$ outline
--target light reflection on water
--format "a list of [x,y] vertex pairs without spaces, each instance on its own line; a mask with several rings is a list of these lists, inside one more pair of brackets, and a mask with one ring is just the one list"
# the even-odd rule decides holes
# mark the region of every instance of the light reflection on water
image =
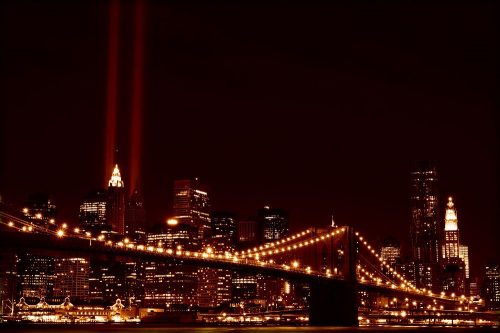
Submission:
[[107,333],[111,332],[128,333],[248,333],[252,332],[269,333],[277,332],[280,333],[306,333],[319,332],[326,333],[330,332],[335,333],[364,332],[393,332],[397,331],[410,333],[439,332],[455,333],[456,332],[479,332],[477,331],[491,332],[495,331],[499,328],[476,328],[426,327],[361,327],[357,328],[335,327],[235,327],[163,327],[159,326],[139,327],[126,327],[117,325],[98,327],[81,325],[77,327],[59,327],[55,326],[45,327],[41,326],[33,327],[11,327],[6,329],[0,326],[1,332],[38,333],[51,333],[55,332],[60,333],[80,333],[84,332],[95,333]]

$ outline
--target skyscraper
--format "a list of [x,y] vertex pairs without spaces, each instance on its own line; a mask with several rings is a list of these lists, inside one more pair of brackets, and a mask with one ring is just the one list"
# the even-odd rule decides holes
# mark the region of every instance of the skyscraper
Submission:
[[125,235],[131,239],[135,241],[145,241],[145,233],[146,213],[144,207],[143,201],[138,190],[135,189],[127,202],[126,206],[125,217]]
[[411,211],[411,226],[410,230],[411,234],[413,258],[416,261],[427,263],[439,263],[440,254],[439,244],[440,244],[438,216],[437,207],[438,209],[437,171],[435,163],[427,161],[417,162],[414,169],[411,173],[410,203]]
[[447,261],[455,261],[460,258],[459,235],[459,230],[458,225],[457,212],[455,208],[451,197],[449,197],[448,200],[446,212],[445,217],[444,240],[443,244],[444,249],[444,253],[443,258]]
[[[198,289],[197,293],[198,305],[201,308],[212,308],[221,306],[225,304],[229,304],[231,300],[231,288],[232,272],[228,270],[209,268],[198,268]],[[211,215],[211,225],[212,229],[210,238],[204,239],[204,246],[209,246],[212,253],[222,255],[226,252],[232,252],[235,250],[236,228],[236,220],[234,214],[223,212],[213,212]]]
[[125,195],[124,182],[122,181],[118,165],[115,165],[111,178],[108,184],[109,185],[108,190],[107,210],[106,214],[107,220],[111,227],[112,231],[122,235],[125,233]]
[[466,245],[459,244],[459,255],[460,259],[462,259],[465,265],[465,275],[466,279],[469,279],[470,277],[469,256],[469,247]]
[[20,297],[24,297],[28,303],[38,301],[40,297],[44,297],[51,298],[53,294],[54,280],[54,258],[45,256],[36,255],[29,253],[23,253],[18,256],[17,268],[18,266],[18,293]]
[[460,243],[458,223],[457,213],[451,196],[449,197],[445,214],[445,220],[443,242],[442,246],[443,250],[442,270],[441,275],[443,289],[449,291],[463,293],[465,292],[465,276],[466,274],[464,261],[460,257]]
[[265,242],[278,240],[282,238],[287,236],[289,231],[288,222],[288,216],[284,210],[276,208],[271,208],[268,206],[266,206],[258,211],[258,222],[262,225],[263,239]]
[[225,212],[211,212],[211,229],[210,245],[218,252],[230,251],[234,251],[235,247],[236,240],[237,224],[236,219],[234,214]]
[[[193,309],[196,304],[198,270],[196,267],[184,265],[183,260],[174,262],[156,261],[147,261],[142,263],[141,278],[144,287],[143,302],[144,306],[150,306],[163,307],[169,311],[189,311]],[[193,224],[181,223],[175,219],[169,219],[166,223],[147,235],[147,244],[152,246],[161,247],[174,250],[181,249],[190,251],[200,249],[197,241],[198,229]]]
[[54,267],[54,272],[55,278],[54,283],[53,296],[61,301],[69,295],[73,301],[80,302],[87,302],[89,299],[89,261],[84,258],[55,258]]
[[489,310],[500,310],[500,266],[497,264],[491,263],[485,266],[485,276],[483,284],[484,290],[484,296],[486,300],[486,305]]
[[410,199],[411,219],[410,229],[413,261],[416,287],[437,290],[439,286],[438,280],[441,240],[440,233],[441,229],[438,219],[438,210],[437,169],[434,162],[426,161],[421,161],[416,163],[411,174]]
[[209,206],[210,208],[209,197],[206,188],[200,183],[198,177],[193,180],[176,180],[174,183],[174,214],[180,225],[181,224],[186,224],[194,226],[198,229],[198,234],[200,239],[208,237],[211,230],[210,223]]
[[106,190],[94,190],[89,192],[80,205],[79,218],[81,226],[84,230],[90,231],[94,233],[99,233],[104,230],[110,231],[110,226],[107,222],[106,210],[108,198]]
[[383,240],[380,255],[381,253],[381,258],[387,262],[388,264],[392,266],[398,262],[401,256],[401,250],[400,243],[393,237],[387,237],[387,238]]

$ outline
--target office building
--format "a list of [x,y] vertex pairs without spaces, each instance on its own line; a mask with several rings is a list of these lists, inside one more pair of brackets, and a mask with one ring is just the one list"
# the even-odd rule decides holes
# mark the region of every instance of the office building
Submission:
[[383,240],[381,249],[380,254],[381,254],[381,258],[386,261],[389,265],[394,266],[395,263],[400,261],[401,254],[401,250],[400,243],[393,237],[387,237],[387,238]]
[[500,265],[491,263],[485,266],[485,275],[483,285],[483,294],[486,302],[486,306],[488,310],[500,310]]
[[457,211],[453,202],[452,197],[449,197],[445,214],[443,245],[443,257],[440,277],[443,289],[447,291],[463,294],[465,291],[466,283],[465,279],[466,275],[466,267],[464,261],[460,257],[460,241],[458,224]]
[[253,247],[260,244],[262,240],[261,235],[262,233],[258,223],[255,219],[249,219],[247,220],[243,220],[238,222],[237,226],[237,247],[241,249],[245,249],[251,247]]
[[445,217],[444,240],[443,244],[444,250],[443,257],[445,262],[456,261],[459,259],[460,255],[459,236],[459,232],[457,214],[454,204],[451,197],[449,197],[448,200],[446,212]]
[[466,245],[460,244],[459,247],[459,258],[464,262],[465,268],[465,278],[468,279],[470,278],[469,256],[469,247]]
[[425,161],[416,163],[414,170],[411,173],[410,203],[411,213],[411,233],[413,260],[425,263],[438,263],[440,258],[440,251],[439,247],[440,243],[440,235],[438,219],[438,207],[437,168],[433,162]]
[[107,222],[106,210],[107,204],[108,199],[106,190],[94,190],[88,193],[87,195],[80,204],[79,217],[80,224],[82,229],[86,231],[89,231],[95,234],[99,233],[102,231],[110,231],[111,227]]
[[145,229],[146,218],[146,214],[143,201],[139,191],[135,189],[126,204],[125,219],[125,235],[131,240],[139,242],[143,242],[146,240]]
[[112,231],[118,234],[123,235],[125,234],[125,192],[124,183],[121,178],[121,175],[118,166],[119,165],[115,165],[111,178],[108,184],[107,196],[106,217],[107,221],[110,225]]
[[209,210],[210,208],[209,198],[205,185],[204,187],[196,177],[194,180],[176,180],[174,183],[174,215],[179,224],[184,225],[186,224],[198,228],[198,237],[200,240],[208,237],[211,231]]
[[226,212],[212,212],[211,215],[211,226],[212,230],[211,232],[210,243],[211,247],[217,252],[223,253],[226,251],[230,252],[235,250],[236,239],[237,229],[237,224],[236,219],[234,214]]
[[54,280],[53,297],[61,301],[65,298],[69,296],[73,303],[85,303],[89,301],[89,263],[88,259],[82,258],[55,258],[54,263]]
[[265,242],[269,242],[281,239],[287,236],[289,232],[288,221],[288,214],[281,209],[266,206],[263,208],[258,210],[258,214],[257,215],[258,221],[262,226],[262,237]]
[[[197,292],[198,268],[185,265],[182,260],[175,262],[169,262],[148,260],[142,263],[141,278],[143,285],[143,306],[150,307],[161,307],[168,311],[190,311],[194,310],[197,304]],[[147,234],[147,245],[175,250],[198,250],[199,246],[197,242],[199,229],[191,223],[181,223],[175,219],[169,219],[165,224]]]
[[17,258],[18,276],[18,286],[17,288],[19,297],[24,297],[28,303],[33,303],[42,297],[46,297],[48,299],[52,298],[54,285],[54,257],[41,256],[28,253],[20,253]]

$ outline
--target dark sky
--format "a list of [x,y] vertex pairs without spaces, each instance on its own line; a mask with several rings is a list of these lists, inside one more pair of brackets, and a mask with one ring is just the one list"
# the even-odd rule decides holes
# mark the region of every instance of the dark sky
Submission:
[[[487,258],[498,258],[498,126],[495,118],[498,64],[496,22],[499,8],[488,2],[448,5],[375,4],[277,3],[264,5],[230,1],[207,4],[185,1],[146,1],[142,186],[150,224],[161,222],[171,211],[173,179],[198,176],[209,186],[214,208],[233,211],[244,219],[265,203],[289,210],[292,229],[328,224],[333,211],[337,223],[357,226],[375,241],[391,233],[407,243],[409,231],[409,172],[414,159],[435,159],[438,164],[441,213],[447,196],[455,196],[463,242],[470,245],[472,268],[477,274]],[[102,186],[107,69],[107,3],[103,1],[3,1],[1,11],[1,157],[0,192],[5,202],[22,204],[29,192],[41,191],[50,193],[63,218],[75,222],[80,199],[91,189]],[[122,10],[120,43],[119,156],[126,182],[132,66],[132,1],[125,1]]]

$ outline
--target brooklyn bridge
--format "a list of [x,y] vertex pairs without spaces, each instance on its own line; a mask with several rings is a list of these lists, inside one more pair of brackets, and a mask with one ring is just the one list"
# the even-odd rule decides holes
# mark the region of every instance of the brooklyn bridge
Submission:
[[[28,249],[35,253],[62,256],[78,256],[114,258],[118,260],[150,260],[181,263],[185,265],[200,267],[218,268],[286,279],[292,282],[309,284],[310,290],[310,298],[308,310],[309,324],[321,326],[357,326],[360,312],[373,316],[365,311],[359,297],[360,293],[376,294],[381,303],[389,304],[394,299],[400,299],[399,308],[402,317],[413,315],[433,317],[437,315],[476,320],[482,318],[486,315],[474,312],[469,307],[469,299],[462,295],[435,293],[429,290],[418,288],[385,261],[368,240],[367,236],[350,226],[330,227],[326,229],[311,228],[274,242],[267,243],[240,251],[216,254],[209,248],[199,251],[188,251],[181,248],[165,248],[133,242],[125,238],[119,241],[107,239],[102,235],[94,235],[66,228],[52,229],[39,226],[2,209],[0,216],[2,232],[0,232],[0,247],[5,251],[19,252]],[[411,305],[419,304],[423,310]]]

